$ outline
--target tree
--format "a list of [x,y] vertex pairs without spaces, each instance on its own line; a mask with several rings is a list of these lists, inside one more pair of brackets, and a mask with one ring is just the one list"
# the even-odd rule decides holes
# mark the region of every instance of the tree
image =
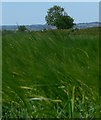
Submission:
[[65,12],[64,8],[63,8],[59,6],[55,6],[57,5],[54,6],[49,9],[48,8],[47,14],[45,18],[46,21],[48,25],[52,25],[57,27],[59,29],[67,29],[72,27],[73,25],[73,20],[74,22],[73,18],[72,18]]
[[56,20],[55,24],[58,29],[67,29],[72,28],[74,24],[73,23],[74,20],[69,16],[61,16],[57,19]]
[[18,31],[23,32],[27,30],[27,29],[23,24],[22,26],[18,26]]

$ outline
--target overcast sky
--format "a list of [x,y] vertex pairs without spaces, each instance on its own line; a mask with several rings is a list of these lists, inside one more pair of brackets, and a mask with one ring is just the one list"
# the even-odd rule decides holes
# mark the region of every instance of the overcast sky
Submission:
[[28,2],[3,2],[2,5],[2,24],[5,25],[15,25],[16,23],[22,25],[20,24],[26,25],[26,24],[30,25],[35,24],[45,24],[45,17],[49,8],[55,6],[53,5],[58,5],[64,8],[67,13],[72,17],[73,17],[75,21],[74,21],[75,23],[90,22],[94,22],[99,21],[99,3],[97,2],[62,2],[64,3],[60,2]]

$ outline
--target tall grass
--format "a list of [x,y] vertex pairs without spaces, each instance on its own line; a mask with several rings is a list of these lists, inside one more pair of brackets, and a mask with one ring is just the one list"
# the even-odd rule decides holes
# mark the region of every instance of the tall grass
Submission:
[[85,36],[83,33],[77,34],[71,33],[67,31],[47,31],[43,32],[37,32],[19,33],[21,32],[4,34],[3,37],[3,96],[3,119],[16,118],[75,118],[99,118],[99,96],[98,92],[99,88],[98,84],[99,76],[99,46],[98,35],[89,34]]
[[2,115],[2,32],[0,30],[0,119]]

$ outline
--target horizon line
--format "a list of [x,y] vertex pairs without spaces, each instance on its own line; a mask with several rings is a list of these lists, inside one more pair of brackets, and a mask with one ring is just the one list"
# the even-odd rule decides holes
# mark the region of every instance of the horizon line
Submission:
[[[30,26],[31,25],[47,25],[47,23],[43,24],[39,23],[37,24],[1,24],[1,26],[11,26],[9,25],[13,26],[22,25],[26,25],[24,26],[28,25]],[[100,23],[100,21],[93,21],[89,22],[78,22],[74,24],[86,23],[94,23],[95,22]]]

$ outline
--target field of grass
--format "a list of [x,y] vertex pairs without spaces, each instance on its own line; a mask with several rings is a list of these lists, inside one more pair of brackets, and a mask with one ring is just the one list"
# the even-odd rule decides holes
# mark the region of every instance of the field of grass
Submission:
[[60,30],[37,32],[4,32],[3,34],[2,43],[3,49],[2,53],[3,61],[2,72],[3,70],[2,77],[2,84],[3,106],[2,110],[3,118],[1,119],[18,118],[25,118],[23,119],[32,118],[99,118],[99,39],[98,28],[91,28],[93,29],[80,30],[76,31]]
[[2,89],[2,32],[0,30],[0,119],[2,115],[2,91],[1,93]]

